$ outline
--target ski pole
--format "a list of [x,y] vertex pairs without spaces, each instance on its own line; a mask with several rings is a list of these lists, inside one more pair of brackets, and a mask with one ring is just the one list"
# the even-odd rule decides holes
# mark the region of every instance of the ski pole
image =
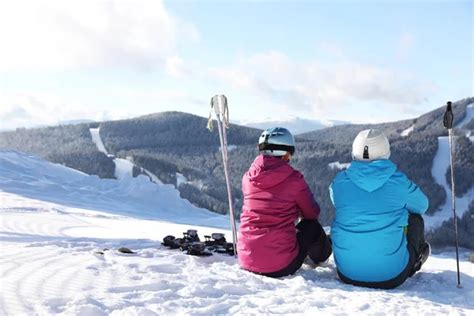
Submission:
[[226,128],[228,128],[229,121],[228,114],[228,107],[227,98],[223,95],[216,95],[211,98],[211,112],[209,117],[208,128],[212,131],[212,109],[213,107],[217,118],[218,129],[222,155],[223,161],[225,178],[226,182],[228,196],[230,217],[232,232],[233,240],[234,256],[238,255],[237,254],[236,249],[237,240],[237,236],[235,219],[233,205],[233,201],[227,162],[228,162],[227,141]]
[[450,152],[451,179],[452,206],[454,219],[455,244],[456,253],[457,269],[457,283],[458,281],[457,287],[461,289],[460,273],[459,262],[458,239],[457,218],[456,214],[455,191],[454,167],[453,158],[453,136],[452,132],[453,124],[454,117],[452,109],[452,102],[448,100],[446,109],[443,120],[444,127],[448,129],[449,144]]

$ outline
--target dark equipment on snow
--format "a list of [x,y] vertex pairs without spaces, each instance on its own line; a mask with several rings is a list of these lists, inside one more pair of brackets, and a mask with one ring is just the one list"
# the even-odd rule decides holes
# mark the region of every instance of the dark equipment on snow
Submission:
[[172,249],[179,249],[187,254],[197,256],[210,256],[214,252],[224,254],[228,254],[233,256],[235,252],[233,243],[228,243],[225,238],[225,235],[221,233],[215,233],[204,236],[206,241],[201,242],[196,230],[189,230],[183,233],[183,238],[176,238],[170,234],[163,239],[162,245]]
[[204,243],[197,243],[189,245],[189,246],[187,250],[187,254],[197,256],[210,256],[213,254],[207,251]]
[[128,254],[135,254],[137,253],[133,251],[126,247],[120,247],[117,251],[121,253]]
[[452,132],[454,117],[452,109],[452,102],[448,100],[446,109],[443,120],[444,127],[448,129],[449,144],[450,152],[451,179],[452,195],[452,204],[455,235],[456,260],[457,262],[457,283],[458,281],[457,287],[462,289],[460,278],[459,258],[458,241],[457,217],[456,214],[455,191],[454,169],[453,156],[453,140],[452,142],[453,137]]
[[197,233],[197,230],[196,230],[191,229],[186,232],[183,232],[184,238],[190,242],[199,242],[200,240]]

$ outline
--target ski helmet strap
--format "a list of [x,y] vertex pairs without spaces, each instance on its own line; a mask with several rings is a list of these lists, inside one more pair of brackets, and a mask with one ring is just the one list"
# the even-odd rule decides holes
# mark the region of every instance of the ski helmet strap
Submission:
[[363,159],[370,159],[369,156],[368,146],[365,146],[364,149],[363,155]]

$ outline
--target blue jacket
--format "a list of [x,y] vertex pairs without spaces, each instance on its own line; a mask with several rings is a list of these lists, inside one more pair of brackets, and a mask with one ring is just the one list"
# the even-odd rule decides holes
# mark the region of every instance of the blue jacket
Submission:
[[333,251],[337,268],[343,275],[355,281],[372,282],[379,282],[389,280],[401,273],[408,264],[409,256],[405,231],[408,221],[408,212],[422,214],[428,209],[428,200],[420,188],[408,179],[402,172],[398,171],[396,165],[389,160],[376,160],[369,162],[353,161],[348,169],[337,174],[329,189],[332,202],[336,209],[335,218],[332,225],[331,236],[333,243]]

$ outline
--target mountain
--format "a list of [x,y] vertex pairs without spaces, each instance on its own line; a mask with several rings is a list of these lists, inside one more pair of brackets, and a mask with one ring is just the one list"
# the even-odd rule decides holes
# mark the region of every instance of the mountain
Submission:
[[305,133],[338,125],[347,124],[350,123],[345,121],[329,120],[321,120],[307,119],[293,116],[291,117],[279,120],[274,120],[269,118],[255,121],[242,121],[238,122],[239,125],[249,127],[255,128],[260,130],[264,130],[271,127],[284,127],[288,129],[295,135]]
[[[135,176],[144,174],[154,181],[170,184],[177,188],[181,196],[197,206],[222,214],[228,213],[227,196],[217,130],[212,133],[206,129],[207,119],[189,114],[177,112],[166,112],[125,120],[34,129],[20,129],[16,131],[0,133],[0,148],[7,148],[32,153],[54,162],[61,163],[89,174],[96,174],[103,178],[117,178],[118,165],[131,164],[130,173]],[[392,149],[392,161],[420,186],[430,199],[430,206],[426,220],[430,238],[436,246],[451,245],[451,241],[442,237],[449,228],[450,210],[449,164],[446,131],[442,126],[443,106],[417,118],[396,122],[366,125],[341,125],[301,134],[296,137],[297,149],[292,164],[303,173],[322,209],[321,222],[325,225],[331,224],[334,210],[329,198],[328,187],[334,176],[351,161],[351,146],[353,138],[363,128],[381,128],[390,138]],[[454,102],[456,143],[455,168],[460,223],[463,246],[474,248],[469,228],[473,226],[469,208],[474,196],[474,149],[472,138],[474,123],[472,117],[474,97]],[[241,177],[258,153],[256,143],[261,130],[232,124],[228,131],[230,150],[229,154],[229,165],[235,207],[238,214],[242,206]],[[95,130],[104,147],[101,152],[92,138],[91,130]]]
[[[2,245],[2,284],[0,294],[0,312],[4,316],[29,315],[207,315],[317,314],[323,311],[328,314],[404,314],[425,313],[431,315],[469,315],[473,308],[474,275],[467,251],[460,250],[460,264],[462,289],[456,288],[456,264],[454,251],[438,253],[431,256],[419,272],[398,288],[390,291],[369,290],[344,284],[338,280],[333,257],[323,266],[314,267],[305,263],[294,275],[279,279],[263,277],[240,269],[236,257],[217,254],[207,257],[188,256],[179,250],[171,250],[161,245],[161,240],[167,235],[181,236],[182,232],[192,228],[197,229],[200,237],[218,231],[231,240],[227,217],[196,208],[186,201],[179,198],[178,192],[170,185],[155,185],[142,176],[122,178],[118,180],[102,179],[92,176],[18,152],[0,150],[0,216],[0,234]],[[121,247],[132,249],[135,254],[126,254],[116,251]]]

